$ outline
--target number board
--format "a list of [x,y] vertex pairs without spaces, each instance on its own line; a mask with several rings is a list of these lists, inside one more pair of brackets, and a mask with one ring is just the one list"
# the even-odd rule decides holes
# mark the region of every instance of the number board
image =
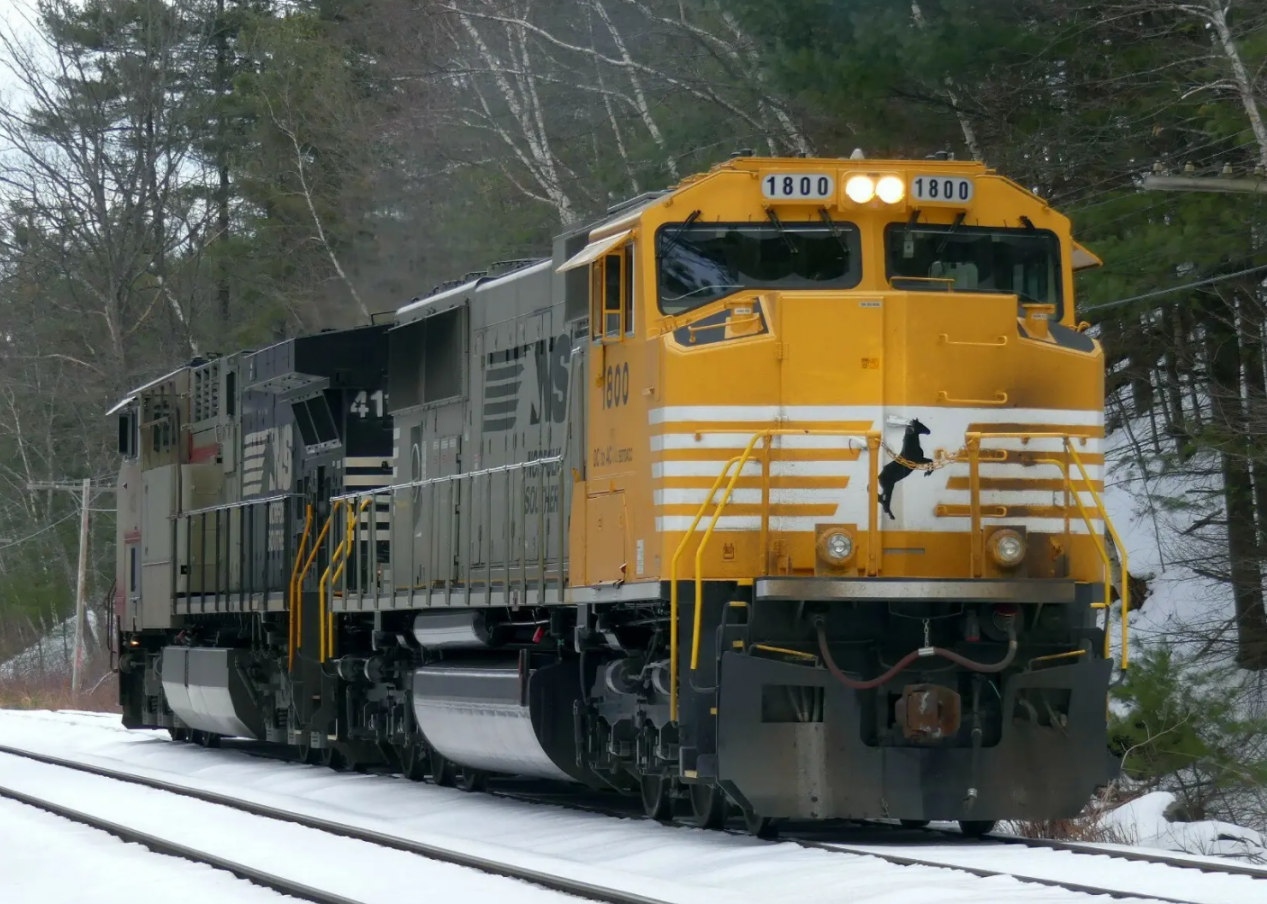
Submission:
[[835,189],[835,177],[826,174],[800,173],[767,173],[762,176],[761,183],[764,197],[771,200],[792,201],[824,201],[834,197]]
[[918,175],[911,181],[911,196],[913,200],[925,203],[938,203],[963,205],[972,201],[974,194],[974,183],[972,179],[953,176],[940,176]]

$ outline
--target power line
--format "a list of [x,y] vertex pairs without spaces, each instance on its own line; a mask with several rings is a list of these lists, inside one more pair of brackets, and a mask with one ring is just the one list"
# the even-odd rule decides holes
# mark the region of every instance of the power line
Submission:
[[1149,299],[1201,287],[1267,270],[1267,264],[1240,271],[1168,288],[1085,308],[1085,312],[1089,313],[1119,307],[1135,302]]

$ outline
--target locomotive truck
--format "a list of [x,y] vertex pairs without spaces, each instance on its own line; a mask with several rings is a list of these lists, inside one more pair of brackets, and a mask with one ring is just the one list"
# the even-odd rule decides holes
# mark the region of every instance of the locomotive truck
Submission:
[[345,769],[387,765],[412,777],[476,791],[493,775],[567,782],[639,796],[648,816],[666,820],[681,802],[699,825],[717,827],[735,812],[760,836],[785,819],[958,820],[966,833],[987,833],[999,819],[1072,817],[1119,768],[1105,741],[1116,543],[1103,506],[1105,355],[1076,315],[1074,272],[1100,262],[1073,238],[1069,220],[1034,194],[977,162],[739,157],[566,229],[540,259],[502,262],[409,301],[386,322],[295,337],[264,348],[193,361],[133,391],[109,413],[119,424],[118,629],[123,723],[209,746],[234,736],[292,747],[305,761]]

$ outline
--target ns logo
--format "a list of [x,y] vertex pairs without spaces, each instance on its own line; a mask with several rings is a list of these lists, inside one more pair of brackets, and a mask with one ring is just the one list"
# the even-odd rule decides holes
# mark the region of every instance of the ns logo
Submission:
[[506,431],[521,426],[533,426],[545,423],[563,423],[567,409],[572,339],[566,333],[548,340],[540,340],[511,349],[491,353],[485,357],[484,401],[482,411],[484,433]]

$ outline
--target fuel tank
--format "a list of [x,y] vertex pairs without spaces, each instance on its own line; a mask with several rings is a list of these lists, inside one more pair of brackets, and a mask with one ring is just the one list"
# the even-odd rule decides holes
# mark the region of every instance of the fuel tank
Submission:
[[263,734],[262,720],[255,706],[238,661],[243,651],[226,648],[195,648],[168,646],[163,649],[161,665],[162,686],[169,707],[187,727],[229,737],[242,737],[258,741]]
[[414,712],[419,727],[429,744],[446,758],[462,766],[491,773],[578,782],[598,786],[597,777],[577,766],[572,706],[580,697],[579,671],[574,663],[560,662],[540,668],[523,668],[517,659],[452,659],[420,667],[413,673],[412,694]]

